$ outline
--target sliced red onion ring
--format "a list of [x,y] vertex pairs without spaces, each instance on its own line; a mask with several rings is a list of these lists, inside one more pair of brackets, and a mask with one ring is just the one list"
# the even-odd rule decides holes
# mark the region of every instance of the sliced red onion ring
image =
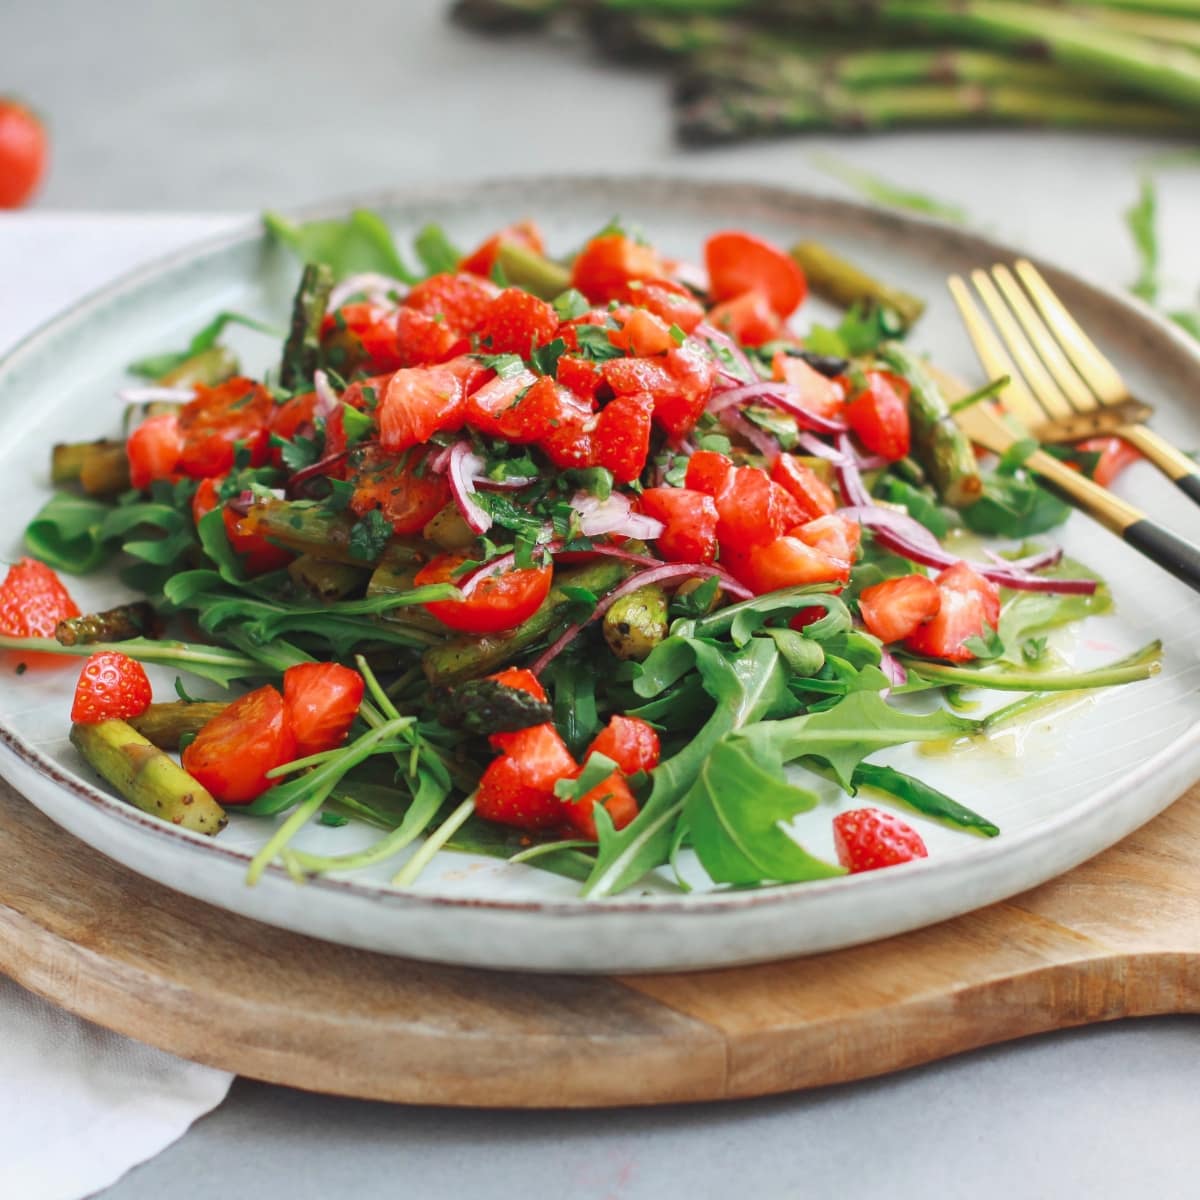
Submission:
[[907,672],[901,663],[884,648],[881,652],[880,668],[889,681],[891,685],[896,687],[903,686],[907,681]]
[[482,473],[486,465],[485,460],[473,453],[469,441],[461,440],[450,448],[446,472],[452,496],[460,514],[473,533],[480,535],[486,533],[492,525],[492,517],[475,500],[475,478]]
[[1059,546],[1051,546],[1045,550],[1019,559],[1006,559],[989,549],[985,548],[985,552],[992,561],[1002,567],[1016,568],[1027,571],[1036,571],[1057,565],[1063,558],[1063,549]]
[[[726,351],[748,379],[758,378],[758,373],[740,346],[728,335],[705,322],[697,324],[692,335]],[[746,380],[722,371],[723,375],[735,384],[742,384]]]
[[840,509],[841,514],[856,520],[873,531],[877,541],[901,555],[923,565],[944,569],[964,560],[981,575],[998,585],[1016,590],[1039,591],[1061,594],[1092,594],[1096,589],[1096,581],[1084,579],[1059,579],[1034,575],[1014,564],[994,565],[968,561],[943,549],[934,536],[921,524],[905,514],[868,503]]
[[840,489],[845,504],[872,508],[876,508],[854,460],[848,437],[840,434],[837,444],[837,458],[833,459]]
[[496,480],[486,476],[482,476],[475,479],[476,487],[481,490],[516,490],[530,485],[538,481],[535,476],[518,476],[508,477],[500,480]]
[[726,591],[740,599],[751,599],[754,594],[730,576],[721,568],[710,564],[692,563],[676,563],[662,565],[636,573],[601,600],[586,621],[569,626],[531,665],[530,669],[536,676],[591,622],[602,617],[618,599],[644,586],[679,578],[701,578],[718,577]]
[[603,502],[587,492],[578,492],[571,500],[571,506],[580,515],[580,532],[587,537],[596,537],[614,533],[642,540],[653,540],[660,536],[664,529],[663,523],[649,516],[633,511],[630,499],[621,493],[614,492]]
[[388,302],[395,295],[402,297],[407,294],[408,288],[402,281],[379,273],[366,272],[348,276],[333,289],[329,297],[328,307],[330,311],[338,309],[353,296],[362,295],[372,302]]
[[314,410],[314,417],[328,418],[336,411],[341,402],[325,371],[319,369],[314,372],[313,382],[316,399]]
[[842,461],[846,456],[842,451],[830,445],[811,433],[802,431],[798,436],[798,444],[809,456],[823,458],[835,463]]
[[722,424],[732,433],[746,441],[767,459],[768,466],[773,465],[781,453],[781,449],[776,439],[766,431],[757,426],[740,412],[734,409],[728,409],[721,412],[719,418]]
[[708,406],[708,412],[719,413],[729,408],[753,402],[760,402],[779,409],[794,417],[801,427],[820,433],[832,435],[844,432],[847,426],[842,421],[820,416],[804,406],[797,398],[796,389],[791,385],[780,382],[761,381],[757,383],[748,384],[715,393]]
[[130,404],[160,402],[188,402],[195,398],[196,393],[194,387],[171,387],[160,385],[149,385],[145,386],[135,386],[119,389],[115,396],[124,403]]
[[328,456],[298,471],[287,480],[287,490],[289,495],[296,496],[302,485],[311,479],[329,474],[331,469],[341,463],[347,458],[349,451],[345,450],[339,453]]

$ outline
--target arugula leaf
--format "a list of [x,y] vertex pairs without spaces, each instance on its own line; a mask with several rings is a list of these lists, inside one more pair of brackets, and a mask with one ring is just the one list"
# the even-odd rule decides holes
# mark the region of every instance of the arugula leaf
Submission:
[[781,827],[818,804],[817,794],[786,782],[780,761],[763,762],[757,744],[735,733],[723,738],[709,754],[687,796],[684,809],[693,848],[704,869],[715,882],[739,885],[793,882],[844,875],[845,869],[811,855]]
[[889,705],[877,691],[855,691],[825,711],[769,722],[761,722],[745,732],[745,736],[752,739],[762,754],[788,762],[807,756],[815,757],[828,765],[844,789],[852,791],[852,773],[862,760],[878,750],[914,741],[930,741],[977,732],[980,723],[940,710],[925,714],[905,713]]
[[868,787],[885,793],[924,815],[990,837],[998,836],[1000,829],[994,823],[921,780],[890,767],[865,762],[859,764],[851,778],[855,787]]
[[525,362],[520,356],[512,353],[492,354],[486,354],[480,353],[473,356],[483,366],[496,372],[497,376],[502,379],[511,379],[521,374],[525,369]]
[[427,275],[456,272],[463,255],[450,241],[442,227],[436,224],[427,224],[417,234],[414,239],[414,249],[424,268]]
[[1159,251],[1156,226],[1157,220],[1157,198],[1153,180],[1148,176],[1143,176],[1140,183],[1138,200],[1125,212],[1126,223],[1139,258],[1139,275],[1129,290],[1151,305],[1157,301],[1160,288],[1159,277]]
[[618,768],[616,762],[600,752],[593,752],[589,757],[580,774],[572,778],[564,778],[557,781],[554,786],[554,794],[560,799],[573,802],[578,800],[594,788],[604,783]]
[[1039,485],[1029,473],[1012,469],[1011,464],[1002,463],[997,470],[984,478],[982,496],[977,500],[959,511],[963,521],[969,529],[979,533],[1017,538],[1038,534],[1062,524],[1072,512],[1070,506]]
[[1024,648],[1032,635],[1075,622],[1088,616],[1106,613],[1113,608],[1112,594],[1106,583],[1082,564],[1069,558],[1065,558],[1046,574],[1055,578],[1096,580],[1098,586],[1093,594],[1060,594],[1038,591],[1016,591],[1007,595],[1002,604],[997,633],[1004,647],[1004,657],[1011,662],[1029,661]]
[[94,570],[110,558],[116,546],[103,536],[103,524],[111,508],[98,500],[58,492],[39,511],[29,523],[24,533],[24,543],[29,552],[55,569],[74,574],[85,574]]
[[357,210],[344,220],[317,220],[298,225],[277,213],[264,213],[263,220],[268,233],[293,250],[303,262],[319,262],[327,264],[338,279],[360,272],[379,272],[413,285],[420,278],[406,266],[396,248],[391,232],[379,216],[366,210]]
[[714,747],[728,734],[764,717],[788,702],[786,675],[772,641],[755,637],[744,650],[731,654],[704,640],[668,638],[655,649],[636,683],[645,686],[694,665],[703,688],[715,701],[716,709],[684,749],[660,763],[651,775],[652,788],[638,816],[619,832],[603,819],[604,808],[597,808],[599,843],[597,858],[581,894],[587,898],[611,894],[633,885],[646,873],[667,861],[686,795]]
[[276,338],[283,338],[283,331],[270,324],[237,312],[222,311],[191,338],[187,346],[181,351],[164,353],[144,358],[129,364],[126,371],[136,376],[157,379],[169,373],[184,362],[216,345],[225,328],[232,324],[241,325]]
[[931,490],[919,488],[891,474],[884,474],[879,488],[883,498],[889,502],[902,505],[911,517],[923,525],[939,539],[945,537],[951,527],[948,514],[938,503]]
[[854,358],[872,353],[885,342],[902,337],[905,331],[903,320],[890,308],[873,302],[856,302],[845,314],[836,329],[818,325],[812,327],[803,338],[805,349],[815,354],[839,358]]
[[865,197],[877,203],[935,217],[958,224],[967,224],[969,219],[966,210],[957,205],[949,204],[919,192],[898,187],[879,177],[827,152],[814,152],[809,155],[809,161],[816,168],[848,185]]
[[[747,405],[740,411],[750,422],[773,436],[783,450],[788,451],[794,448],[798,440],[799,431],[796,418],[779,410],[751,405]],[[703,450],[714,447],[702,446]]]

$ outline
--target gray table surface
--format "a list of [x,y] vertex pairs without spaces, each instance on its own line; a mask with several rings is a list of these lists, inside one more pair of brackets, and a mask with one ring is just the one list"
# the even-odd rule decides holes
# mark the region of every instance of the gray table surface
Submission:
[[[8,286],[30,236],[54,247],[43,274],[0,289],[0,324],[15,332],[25,289],[70,293],[75,278],[90,285],[99,259],[111,272],[212,222],[115,219],[90,235],[87,264],[64,211],[238,213],[394,185],[523,172],[654,171],[751,178],[844,193],[809,162],[812,149],[828,148],[895,181],[962,204],[976,224],[1118,287],[1136,270],[1119,215],[1135,196],[1138,170],[1159,145],[1144,140],[1014,132],[791,141],[686,155],[672,146],[662,78],[601,63],[563,39],[492,42],[446,27],[438,0],[201,2],[9,0],[0,6],[0,90],[21,93],[47,116],[54,137],[54,167],[33,215],[0,219],[0,277]],[[949,1197],[1186,1197],[1200,1194],[1200,1042],[1194,1019],[1171,1018],[1065,1033],[995,1048],[884,1079],[795,1096],[699,1107],[588,1113],[498,1113],[392,1107],[312,1096],[246,1081],[172,1148],[104,1193],[106,1200],[309,1197],[562,1197],[579,1200],[730,1196]],[[1190,303],[1200,276],[1200,169],[1162,170],[1160,180],[1165,271],[1172,300]]]

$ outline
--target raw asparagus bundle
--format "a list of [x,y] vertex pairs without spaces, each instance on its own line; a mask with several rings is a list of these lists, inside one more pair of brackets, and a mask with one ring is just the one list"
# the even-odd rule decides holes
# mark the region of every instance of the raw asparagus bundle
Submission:
[[578,18],[604,51],[623,60],[669,60],[677,66],[676,107],[678,132],[685,141],[703,143],[805,130],[872,130],[928,124],[1023,124],[1143,130],[1184,135],[1200,132],[1200,0],[1078,0],[1054,6],[1027,0],[625,0],[460,0],[453,11],[460,20],[480,28],[529,28],[560,16]]

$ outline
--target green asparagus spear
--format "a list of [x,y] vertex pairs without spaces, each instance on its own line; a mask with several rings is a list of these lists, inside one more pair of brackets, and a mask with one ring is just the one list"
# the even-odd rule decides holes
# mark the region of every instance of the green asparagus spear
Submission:
[[55,444],[51,456],[51,481],[56,484],[79,482],[87,494],[101,497],[115,495],[130,487],[129,467],[124,443],[106,438],[90,442]]
[[943,502],[961,508],[975,501],[982,492],[982,482],[972,446],[955,421],[937,384],[921,363],[901,345],[893,342],[880,347],[879,356],[910,384],[909,412],[912,438],[912,452],[924,468]]
[[228,707],[227,701],[181,701],[154,703],[140,716],[130,718],[129,723],[140,735],[161,749],[172,750],[179,749],[183,736],[196,734],[210,720],[218,715]]
[[237,375],[240,369],[238,360],[232,351],[221,345],[214,345],[208,349],[191,356],[159,378],[157,382],[163,386],[172,387],[185,387],[193,385],[215,386]]
[[301,553],[309,553],[331,562],[364,565],[349,549],[350,538],[355,522],[353,517],[344,513],[329,513],[316,504],[269,499],[251,505],[246,514],[246,528],[288,549]]
[[332,270],[324,263],[308,263],[304,268],[294,299],[290,330],[283,349],[280,377],[281,386],[291,391],[298,391],[311,387],[313,376],[319,364],[321,327],[326,313],[334,281]]
[[199,833],[215,836],[227,823],[227,817],[210,793],[163,752],[124,721],[112,719],[96,724],[73,724],[69,738],[92,768],[117,790],[121,796],[145,812]]
[[660,585],[651,584],[631,592],[617,600],[604,615],[602,629],[606,642],[618,658],[642,661],[666,638],[669,626],[667,593]]
[[426,651],[421,660],[428,680],[435,684],[451,684],[494,672],[567,626],[572,601],[563,589],[585,589],[600,597],[615,588],[630,572],[627,564],[611,560],[600,560],[558,575],[549,595],[534,615],[516,629],[504,634],[452,638]]
[[300,588],[316,599],[329,602],[342,599],[361,593],[367,575],[362,569],[342,562],[331,561],[311,554],[301,554],[288,565],[287,570],[293,582]]
[[142,601],[117,606],[113,608],[60,621],[55,629],[55,639],[64,646],[84,645],[100,642],[119,642],[142,636],[154,636],[159,626],[159,620],[152,604]]
[[900,317],[905,330],[911,328],[923,313],[925,305],[921,299],[902,290],[893,288],[870,275],[823,244],[812,241],[799,243],[791,248],[791,256],[800,265],[814,293],[831,302],[847,309],[858,303],[880,304],[890,309]]
[[571,273],[566,267],[543,256],[516,242],[503,242],[500,246],[496,261],[504,276],[511,285],[520,287],[546,300],[552,300],[570,287]]

